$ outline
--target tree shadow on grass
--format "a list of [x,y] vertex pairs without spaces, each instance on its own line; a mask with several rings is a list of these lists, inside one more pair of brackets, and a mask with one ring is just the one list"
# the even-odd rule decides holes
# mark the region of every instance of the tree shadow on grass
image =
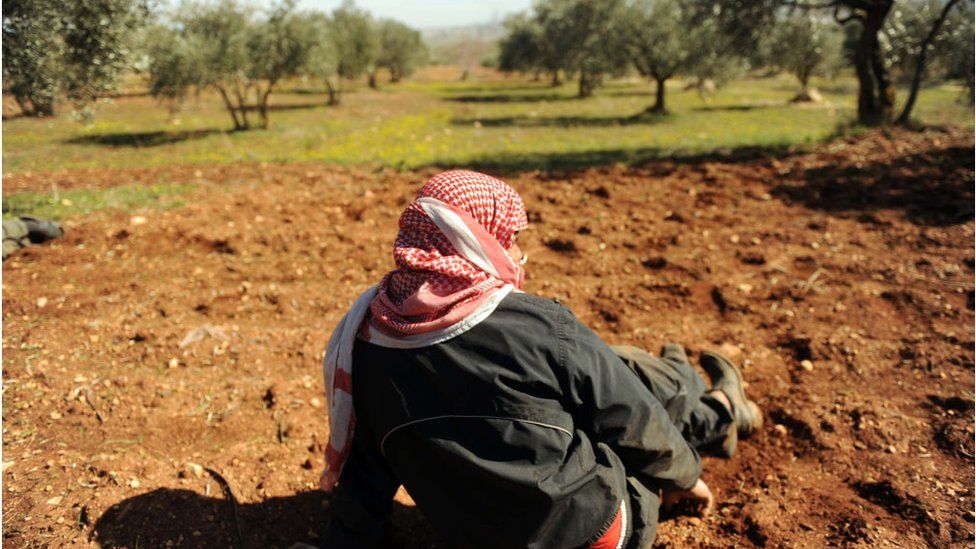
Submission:
[[519,153],[497,154],[468,161],[460,165],[441,163],[434,166],[443,169],[452,169],[462,167],[492,174],[509,176],[528,171],[541,170],[555,172],[568,172],[594,167],[618,164],[633,166],[660,160],[670,160],[684,164],[698,164],[708,162],[741,163],[753,161],[760,159],[780,157],[790,153],[792,146],[784,144],[758,147],[753,146],[719,149],[713,152],[703,154],[666,148],[654,147],[631,149],[615,149],[554,153]]
[[786,106],[787,103],[783,102],[781,103],[744,104],[736,105],[709,105],[694,107],[690,110],[701,112],[745,112],[754,110],[781,107]]
[[598,95],[602,96],[621,97],[656,97],[656,91],[652,89],[651,90],[634,87],[636,88],[630,88],[610,89],[599,91]]
[[[294,103],[290,104],[273,104],[268,106],[269,112],[280,111],[311,109],[330,106],[326,100],[321,102]],[[256,112],[259,108],[255,105],[248,105],[244,108],[249,112]]]
[[198,130],[141,132],[126,132],[90,135],[79,136],[68,139],[64,142],[69,144],[98,145],[110,147],[153,147],[206,137],[214,134],[231,133],[228,131],[213,129],[202,129]]
[[[180,547],[286,548],[298,541],[318,546],[328,520],[330,495],[317,490],[284,497],[269,498],[258,503],[242,504],[236,509],[230,500],[206,497],[189,490],[162,488],[124,500],[107,509],[95,523],[93,537],[102,547],[166,547],[170,544]],[[440,547],[443,543],[416,508],[394,503],[392,535],[387,547]]]
[[870,212],[878,210],[901,210],[907,220],[917,225],[946,226],[974,220],[974,193],[973,152],[971,147],[947,147],[899,157],[895,159],[866,165],[850,164],[826,166],[805,170],[799,183],[784,182],[773,189],[772,194],[788,201],[801,203],[807,207],[822,210],[836,215],[855,216],[863,222],[876,223],[880,222]]
[[575,116],[541,117],[531,117],[527,116],[491,118],[458,118],[450,120],[452,125],[465,126],[479,125],[483,127],[604,127],[636,125],[651,125],[666,121],[669,117],[665,115],[645,113],[629,116],[613,116],[597,117]]
[[529,94],[495,93],[497,94],[471,95],[461,95],[446,97],[445,100],[454,102],[467,103],[525,103],[576,100],[576,96],[563,95],[555,93]]

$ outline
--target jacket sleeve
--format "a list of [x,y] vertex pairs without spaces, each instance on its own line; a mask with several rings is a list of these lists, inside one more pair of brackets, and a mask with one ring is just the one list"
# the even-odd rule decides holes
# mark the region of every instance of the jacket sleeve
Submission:
[[393,499],[400,484],[371,438],[365,433],[359,432],[361,426],[357,425],[353,440],[353,448],[342,470],[337,488],[330,505],[330,517],[326,530],[324,547],[340,548],[379,547],[386,541],[389,534]]
[[663,406],[643,384],[635,373],[591,330],[579,322],[568,309],[563,309],[557,327],[559,346],[557,358],[568,377],[568,390],[578,427],[589,435],[594,444],[603,443],[610,447],[622,461],[629,474],[649,487],[654,486],[668,490],[692,488],[701,474],[700,457],[671,422]]

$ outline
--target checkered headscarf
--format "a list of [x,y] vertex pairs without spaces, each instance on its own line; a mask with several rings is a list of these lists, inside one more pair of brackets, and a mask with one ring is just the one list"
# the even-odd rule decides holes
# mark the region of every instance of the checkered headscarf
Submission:
[[[457,320],[457,311],[473,309],[487,293],[507,283],[521,287],[521,268],[505,269],[505,257],[491,257],[510,249],[516,233],[527,226],[527,219],[522,200],[513,188],[498,179],[473,171],[455,170],[439,174],[428,180],[413,203],[407,207],[400,219],[400,230],[394,245],[394,257],[397,269],[387,274],[380,283],[378,295],[371,305],[372,321],[379,329],[392,335],[406,335],[426,332],[451,324]],[[500,268],[493,274],[458,251],[451,239],[435,222],[427,205],[439,203],[459,216],[471,231],[487,256],[486,261]]]

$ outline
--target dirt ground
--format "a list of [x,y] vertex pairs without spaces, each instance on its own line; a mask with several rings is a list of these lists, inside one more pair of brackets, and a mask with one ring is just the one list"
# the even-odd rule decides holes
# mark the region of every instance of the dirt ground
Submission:
[[[678,516],[659,527],[659,546],[972,546],[974,538],[974,304],[973,139],[967,132],[932,131],[870,135],[819,145],[811,152],[776,158],[715,158],[560,173],[524,173],[507,178],[524,195],[533,225],[520,239],[529,255],[527,291],[561,299],[610,343],[630,343],[657,350],[666,341],[680,342],[694,352],[717,347],[739,360],[768,421],[732,460],[706,459],[704,478],[717,494],[717,512],[706,520]],[[286,547],[296,541],[315,543],[328,515],[329,497],[315,490],[327,434],[320,362],[329,332],[356,295],[388,270],[398,214],[431,171],[411,173],[305,164],[221,166],[8,176],[4,190],[100,186],[164,179],[201,182],[182,208],[141,213],[102,212],[67,223],[66,238],[24,250],[3,265],[3,541],[11,547],[62,546],[145,547]],[[407,547],[437,546],[438,539],[405,494],[399,495],[394,518],[394,542]]]

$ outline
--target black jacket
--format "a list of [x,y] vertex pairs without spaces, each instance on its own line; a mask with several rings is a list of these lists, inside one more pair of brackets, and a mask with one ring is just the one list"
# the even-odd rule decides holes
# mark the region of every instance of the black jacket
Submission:
[[327,548],[372,546],[384,541],[394,494],[403,483],[427,519],[446,541],[459,547],[584,547],[599,537],[616,514],[622,498],[627,498],[631,547],[648,547],[654,538],[660,488],[690,488],[700,475],[700,459],[669,420],[661,404],[605,343],[559,303],[518,292],[507,296],[490,316],[470,330],[443,343],[416,349],[391,349],[358,340],[353,355],[353,383],[356,423],[352,452],[342,471],[325,540]]

